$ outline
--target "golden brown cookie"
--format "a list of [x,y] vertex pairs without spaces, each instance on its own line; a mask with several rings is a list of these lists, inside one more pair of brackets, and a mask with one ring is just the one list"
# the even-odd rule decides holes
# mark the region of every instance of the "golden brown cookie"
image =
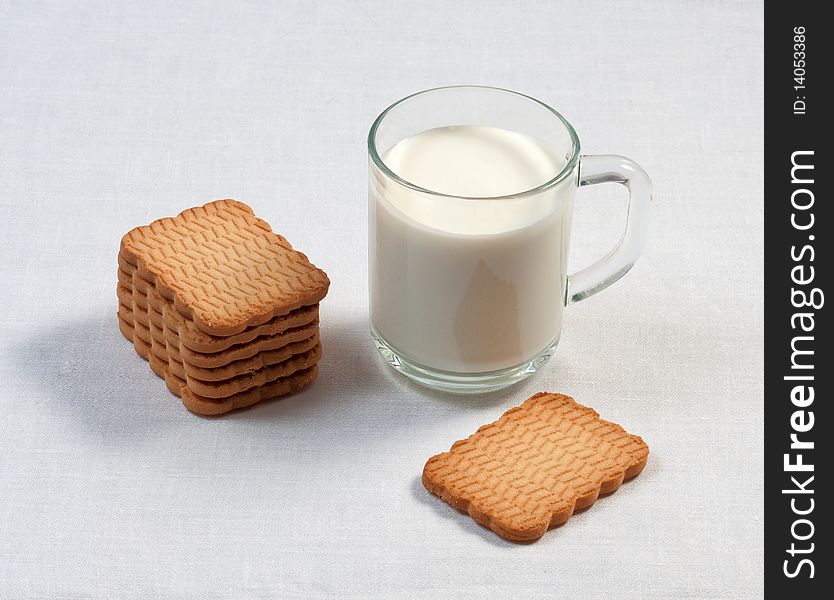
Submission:
[[519,542],[537,540],[550,527],[563,523],[577,510],[591,506],[600,495],[614,492],[622,482],[639,474],[646,464],[649,449],[640,437],[628,433],[620,426],[604,420],[594,411],[561,394],[539,393],[505,413],[495,422],[484,426],[468,438],[455,442],[449,451],[432,457],[425,465],[422,480],[426,488],[506,539]]
[[325,273],[310,263],[304,254],[297,251],[281,236],[273,232],[267,223],[256,217],[249,206],[233,200],[220,200],[181,212],[177,217],[160,219],[148,225],[135,228],[122,237],[120,257],[136,267],[141,277],[155,284],[158,291],[173,303],[180,313],[193,320],[198,329],[211,335],[226,336],[244,331],[247,327],[261,324],[300,307],[318,303],[326,294],[330,283]]

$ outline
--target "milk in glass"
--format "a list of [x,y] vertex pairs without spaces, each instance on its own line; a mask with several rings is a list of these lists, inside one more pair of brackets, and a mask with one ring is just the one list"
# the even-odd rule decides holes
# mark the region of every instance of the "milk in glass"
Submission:
[[522,193],[547,184],[565,168],[566,157],[554,155],[533,137],[497,127],[471,125],[431,129],[403,140],[384,153],[383,162],[401,181],[372,174],[370,213],[370,297],[372,326],[401,357],[426,367],[462,373],[481,373],[511,368],[533,359],[556,340],[561,326],[575,174],[534,194]]

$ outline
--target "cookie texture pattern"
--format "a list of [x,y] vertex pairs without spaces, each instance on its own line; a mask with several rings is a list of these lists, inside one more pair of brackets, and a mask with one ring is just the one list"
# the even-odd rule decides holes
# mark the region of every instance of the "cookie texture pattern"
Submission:
[[427,489],[504,538],[516,542],[527,542],[539,539],[548,528],[564,523],[575,511],[590,506],[602,495],[614,492],[623,482],[640,474],[646,463],[650,451],[641,437],[627,433],[621,426],[600,418],[597,412],[562,394],[539,393],[502,415],[497,421],[481,427],[474,435],[454,443],[449,451],[429,458],[425,466],[421,480]]
[[305,255],[293,249],[286,239],[273,232],[266,222],[256,217],[249,206],[234,200],[220,200],[186,210],[176,217],[159,219],[148,225],[135,228],[122,237],[120,252],[123,261],[137,267],[140,276],[155,284],[159,292],[173,303],[183,315],[192,319],[197,328],[208,334],[225,336],[240,332],[250,326],[264,323],[297,308],[319,302],[328,292],[329,280],[325,273],[311,264]]

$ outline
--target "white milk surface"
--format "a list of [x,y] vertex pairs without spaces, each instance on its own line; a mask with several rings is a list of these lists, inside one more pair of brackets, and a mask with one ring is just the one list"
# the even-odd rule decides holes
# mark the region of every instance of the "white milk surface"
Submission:
[[463,373],[479,373],[509,368],[533,359],[557,337],[560,329],[575,178],[571,176],[547,190],[520,198],[495,198],[519,193],[542,185],[562,171],[566,160],[554,156],[531,137],[503,129],[479,126],[433,128],[398,143],[383,156],[383,162],[401,178],[421,188],[461,198],[422,193],[384,177],[373,167],[370,196],[370,240],[371,320],[378,333],[405,358],[430,368]]

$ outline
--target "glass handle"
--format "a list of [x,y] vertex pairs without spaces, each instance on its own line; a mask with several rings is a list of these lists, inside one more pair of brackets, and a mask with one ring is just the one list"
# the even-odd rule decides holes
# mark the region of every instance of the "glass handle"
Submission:
[[627,273],[634,264],[644,248],[648,233],[649,216],[652,200],[652,185],[648,176],[639,165],[625,157],[616,155],[595,155],[580,157],[579,186],[581,187],[603,183],[618,183],[628,188],[630,196],[626,226],[622,236],[615,248],[604,257],[587,267],[567,277],[565,304],[576,303],[606,288]]

